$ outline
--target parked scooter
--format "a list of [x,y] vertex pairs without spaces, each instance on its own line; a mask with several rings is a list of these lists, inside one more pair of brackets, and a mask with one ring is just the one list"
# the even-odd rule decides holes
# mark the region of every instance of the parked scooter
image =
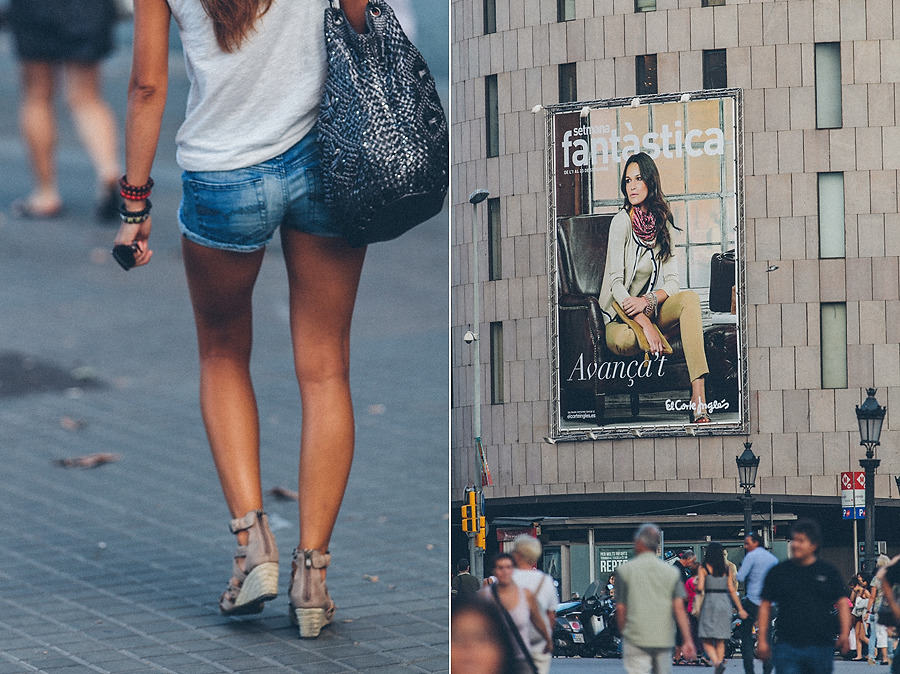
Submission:
[[593,657],[597,656],[612,658],[620,657],[621,635],[618,628],[615,604],[609,593],[613,586],[607,586],[605,591],[601,593],[599,582],[594,582],[586,589],[581,602],[568,602],[558,606],[556,623],[553,634],[554,655],[568,657],[575,655],[583,657]]
[[552,634],[553,644],[553,657],[571,657],[581,655],[585,642],[583,627],[581,622],[582,600],[566,602],[559,604],[556,611],[556,619]]

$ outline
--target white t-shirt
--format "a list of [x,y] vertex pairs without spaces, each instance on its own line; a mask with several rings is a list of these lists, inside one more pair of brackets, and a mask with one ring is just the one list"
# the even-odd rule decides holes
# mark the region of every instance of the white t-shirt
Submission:
[[[542,616],[547,624],[547,612],[556,610],[559,603],[559,598],[552,577],[536,569],[529,570],[516,568],[513,572],[513,581],[520,587],[529,590],[534,594]],[[548,624],[548,628],[552,631],[553,626]]]
[[198,0],[167,0],[179,28],[190,86],[185,119],[176,136],[178,164],[184,169],[194,171],[232,170],[258,164],[281,154],[302,139],[315,125],[327,68],[324,40],[324,11],[328,4],[325,0],[273,0],[269,10],[257,21],[239,49],[230,53],[224,52],[216,41],[211,20]]

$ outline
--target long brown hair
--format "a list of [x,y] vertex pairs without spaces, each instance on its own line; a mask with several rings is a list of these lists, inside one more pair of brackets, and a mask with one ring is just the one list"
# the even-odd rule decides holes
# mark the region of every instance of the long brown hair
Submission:
[[628,199],[625,180],[628,168],[633,162],[638,165],[641,177],[648,190],[648,194],[645,203],[647,209],[654,217],[656,224],[656,239],[660,247],[657,258],[663,262],[672,255],[672,243],[667,224],[671,224],[676,230],[673,217],[667,201],[661,189],[658,170],[652,158],[646,152],[641,152],[628,157],[622,172],[620,188],[624,198],[624,208],[628,211],[631,207]]
[[269,10],[273,0],[200,0],[202,6],[212,20],[215,34],[218,44],[223,51],[230,53],[239,49],[249,33],[253,31],[256,21]]

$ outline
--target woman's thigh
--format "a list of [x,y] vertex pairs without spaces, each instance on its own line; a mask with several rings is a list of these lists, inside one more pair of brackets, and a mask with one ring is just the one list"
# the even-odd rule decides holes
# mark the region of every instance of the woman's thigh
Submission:
[[660,308],[657,323],[661,330],[665,332],[671,327],[679,322],[683,313],[687,311],[690,314],[695,314],[698,320],[700,317],[700,307],[699,296],[693,291],[681,291],[667,298]]
[[282,228],[281,234],[290,287],[291,326],[297,370],[302,385],[324,377],[345,376],[349,366],[349,348],[350,328],[360,275],[365,255],[365,248],[353,248],[341,237],[326,237],[302,232],[289,228]]

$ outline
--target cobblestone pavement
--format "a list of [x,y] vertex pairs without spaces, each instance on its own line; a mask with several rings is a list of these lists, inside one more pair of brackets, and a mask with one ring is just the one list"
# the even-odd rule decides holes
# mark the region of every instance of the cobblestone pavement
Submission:
[[[93,173],[65,112],[60,130],[60,172],[66,212],[50,222],[12,219],[9,204],[30,190],[28,169],[16,130],[16,72],[7,33],[0,32],[0,323],[0,529],[4,562],[0,567],[0,672],[170,672],[180,674],[223,672],[434,672],[447,670],[447,339],[447,228],[446,213],[389,245],[373,246],[368,255],[355,320],[352,362],[359,442],[352,477],[333,541],[329,585],[340,611],[318,640],[300,640],[289,625],[286,591],[291,551],[298,540],[296,502],[268,497],[266,505],[281,551],[281,595],[257,618],[228,619],[218,615],[216,604],[230,573],[234,540],[197,409],[195,341],[174,216],[180,192],[179,171],[174,161],[174,133],[182,116],[187,86],[180,54],[173,54],[170,99],[155,169],[153,261],[147,268],[124,273],[107,254],[115,229],[93,221]],[[277,243],[267,253],[255,295],[254,374],[261,414],[263,487],[296,489],[300,409],[290,356],[286,280]],[[121,122],[130,56],[123,47],[105,66],[107,90]],[[91,469],[66,469],[52,460],[97,452],[118,453],[119,460]]]

